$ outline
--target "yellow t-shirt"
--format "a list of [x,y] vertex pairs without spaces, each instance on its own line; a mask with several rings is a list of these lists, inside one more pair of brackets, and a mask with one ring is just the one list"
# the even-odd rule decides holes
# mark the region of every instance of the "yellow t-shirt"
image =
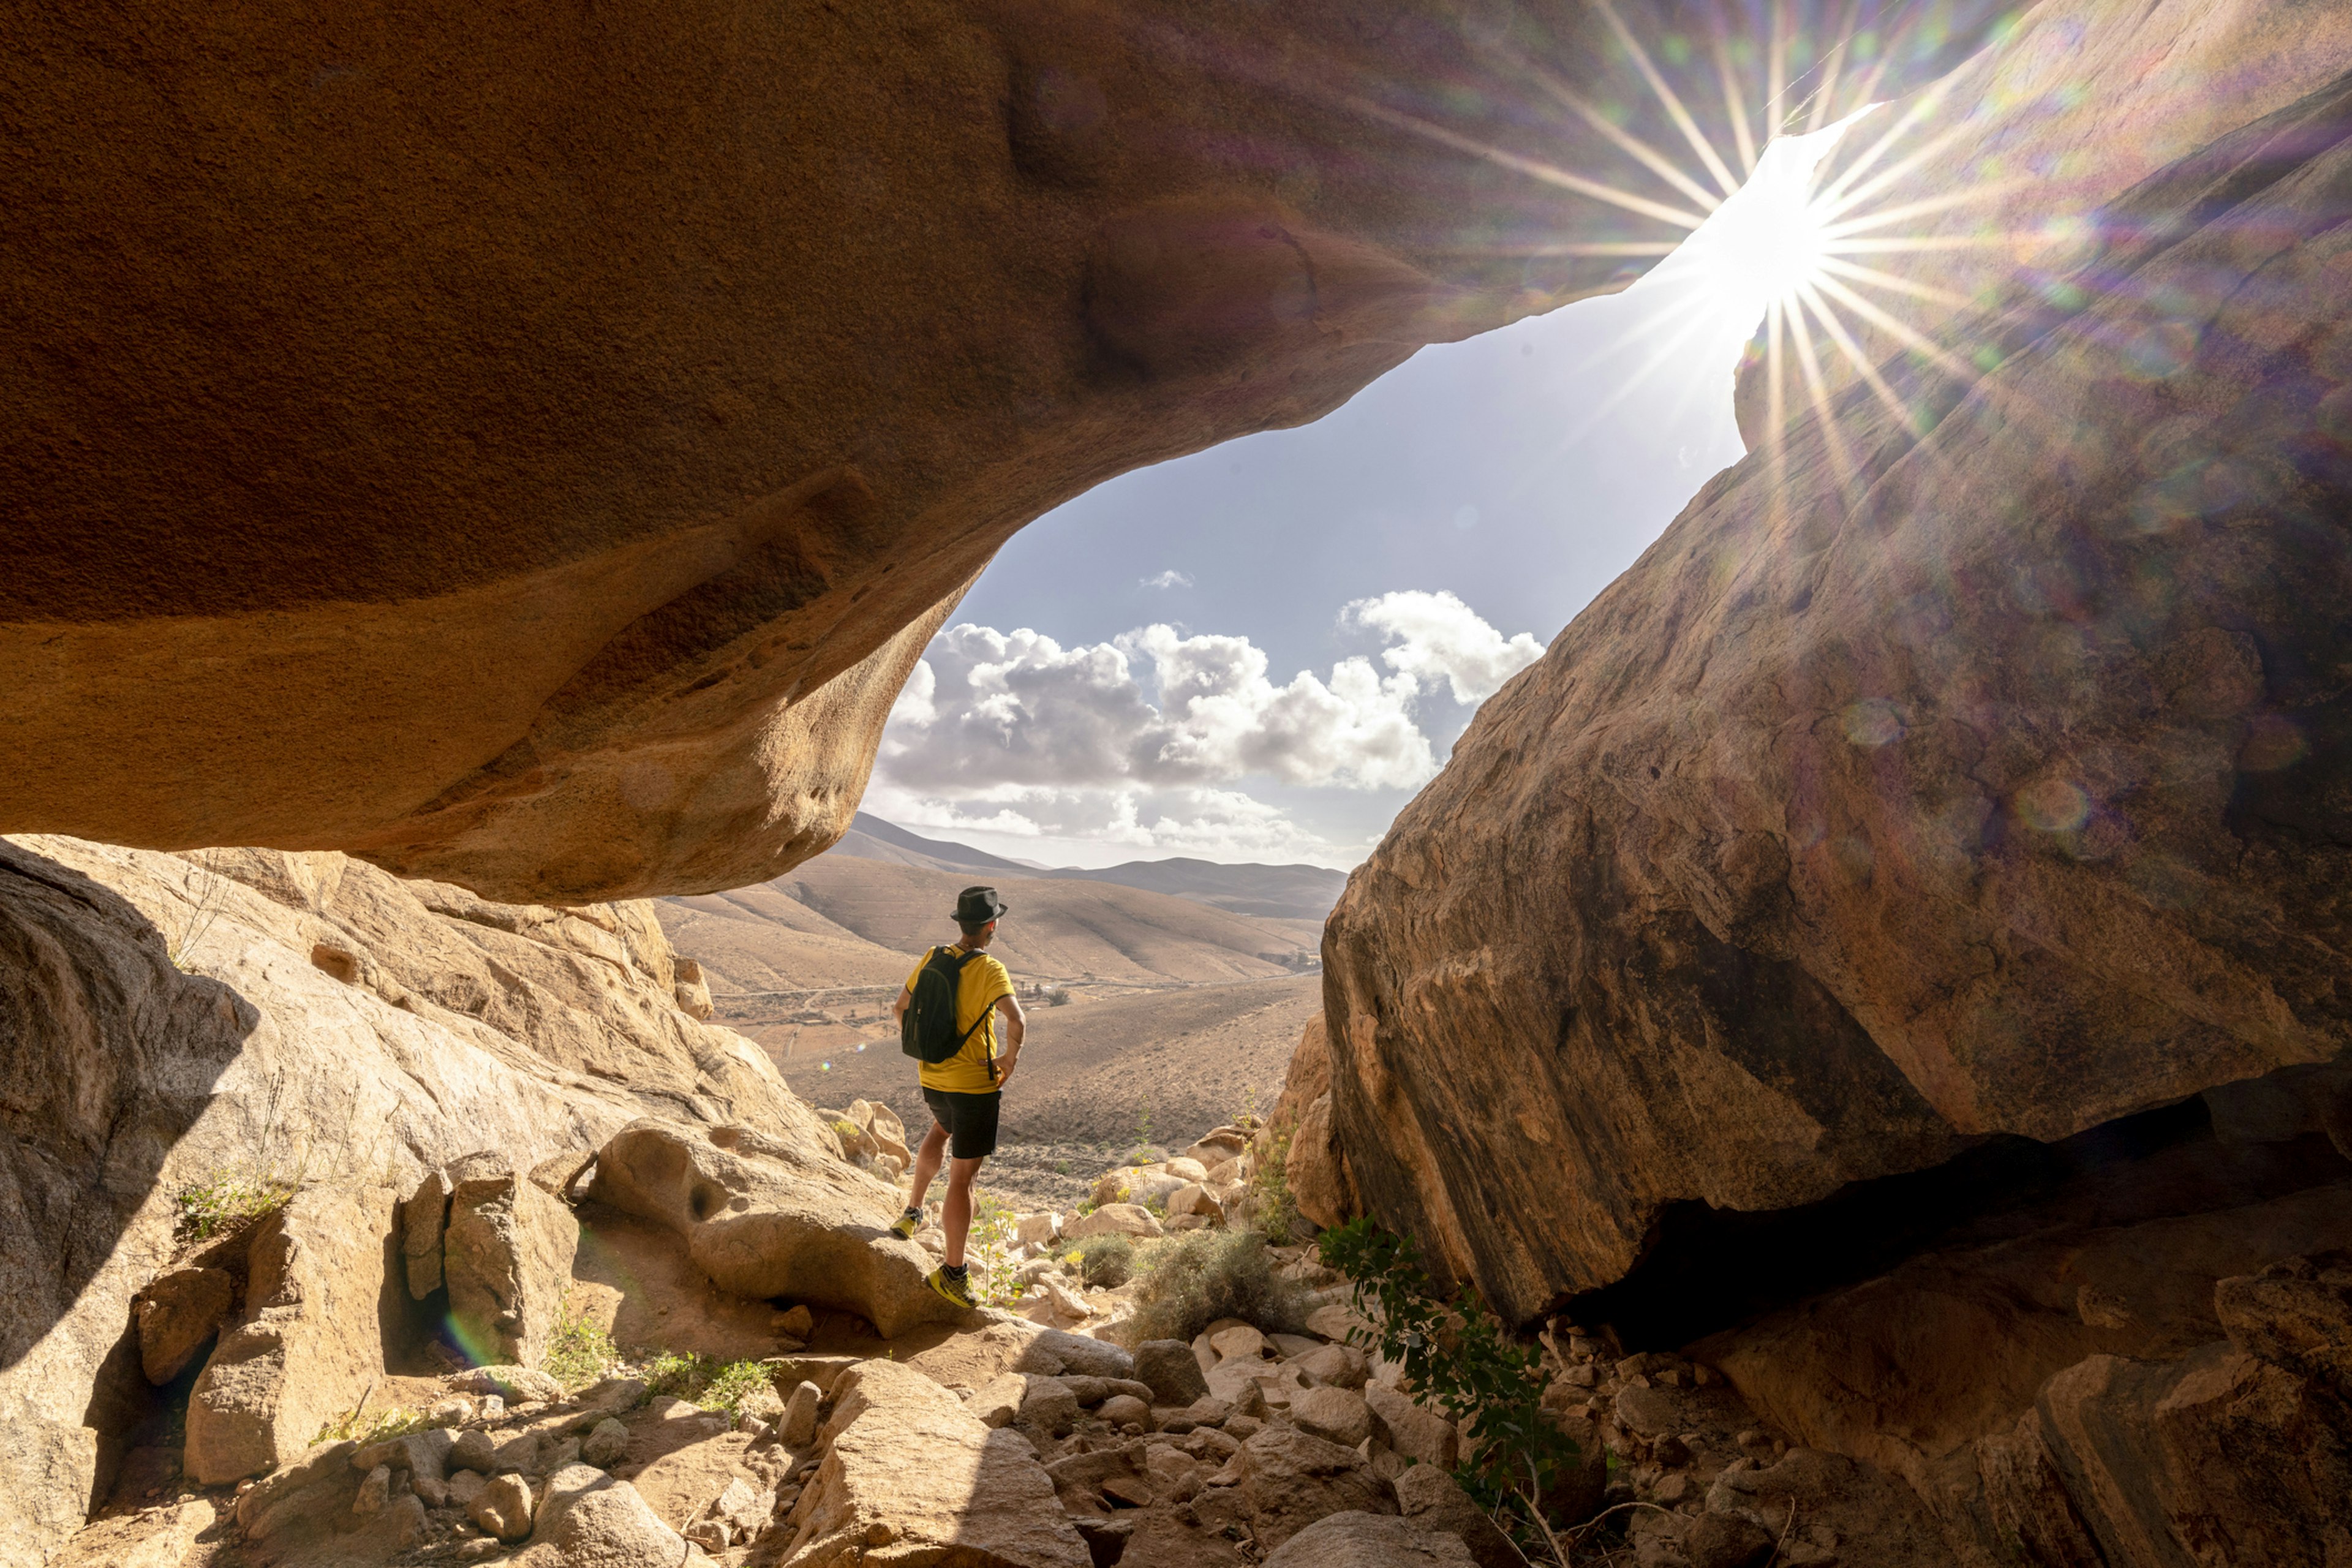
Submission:
[[[972,1031],[959,1053],[941,1062],[919,1064],[919,1081],[922,1088],[957,1093],[990,1093],[998,1088],[992,1069],[996,1038],[993,1007],[998,1000],[1013,993],[1009,973],[1000,962],[982,952],[965,963],[960,973],[957,1012],[957,1027]],[[904,990],[911,994],[917,978],[939,948],[929,949],[906,983]]]

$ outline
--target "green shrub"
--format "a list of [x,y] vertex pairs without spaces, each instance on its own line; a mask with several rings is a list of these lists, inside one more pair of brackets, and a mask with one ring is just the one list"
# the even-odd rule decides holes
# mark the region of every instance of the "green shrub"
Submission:
[[1089,1288],[1110,1289],[1126,1283],[1134,1275],[1135,1249],[1130,1240],[1124,1236],[1113,1234],[1087,1238],[1078,1253],[1080,1279]]
[[724,1409],[731,1414],[739,1412],[746,1400],[763,1390],[773,1390],[773,1373],[764,1364],[756,1361],[739,1361],[723,1364],[711,1363],[709,1378],[694,1401],[707,1409]]
[[184,1237],[202,1240],[236,1231],[283,1207],[299,1190],[296,1184],[278,1176],[243,1171],[220,1173],[205,1182],[183,1188],[173,1194],[177,1228]]
[[393,1407],[364,1415],[357,1408],[325,1424],[311,1440],[311,1446],[351,1439],[362,1446],[425,1429],[431,1424],[424,1411]]
[[1255,1199],[1255,1223],[1270,1236],[1286,1239],[1297,1232],[1303,1222],[1286,1182],[1286,1161],[1292,1136],[1287,1129],[1278,1131],[1270,1141],[1266,1152],[1253,1163],[1250,1184]]
[[1134,1338],[1192,1340],[1213,1321],[1230,1316],[1270,1331],[1297,1331],[1304,1322],[1303,1290],[1294,1282],[1276,1276],[1265,1237],[1252,1230],[1192,1231],[1154,1256],[1135,1290]]
[[649,1395],[671,1394],[680,1397],[690,1397],[689,1390],[697,1385],[700,1357],[663,1352],[644,1367],[642,1373]]
[[717,1358],[665,1352],[647,1363],[641,1373],[650,1394],[672,1394],[709,1410],[738,1413],[745,1400],[763,1387],[772,1387],[773,1372],[764,1363],[757,1361],[723,1362]]
[[555,1378],[569,1394],[596,1382],[621,1361],[620,1352],[608,1333],[583,1312],[575,1312],[571,1298],[567,1293],[541,1368]]
[[1322,1233],[1318,1247],[1323,1262],[1350,1278],[1357,1310],[1378,1327],[1352,1331],[1349,1339],[1400,1365],[1419,1397],[1435,1403],[1475,1443],[1454,1477],[1486,1511],[1514,1517],[1524,1533],[1550,1532],[1534,1500],[1545,1496],[1579,1448],[1539,1405],[1546,1383],[1539,1352],[1510,1338],[1469,1286],[1462,1287],[1450,1305],[1439,1299],[1411,1239],[1381,1230],[1367,1216]]

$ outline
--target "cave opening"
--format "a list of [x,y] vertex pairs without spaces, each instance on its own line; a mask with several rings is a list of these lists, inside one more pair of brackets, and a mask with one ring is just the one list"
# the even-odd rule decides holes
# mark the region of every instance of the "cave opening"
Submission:
[[2352,1163],[2325,1134],[2314,1131],[2259,1142],[2226,1137],[2202,1096],[2108,1121],[2054,1143],[1999,1135],[1936,1167],[1850,1184],[1817,1203],[1784,1209],[1742,1213],[1692,1200],[1668,1205],[1654,1221],[1635,1267],[1612,1286],[1566,1298],[1557,1309],[1581,1325],[1611,1329],[1627,1352],[1673,1350],[1813,1297],[1867,1281],[1932,1251],[1988,1246],[2063,1227],[2095,1230],[2257,1204],[2352,1178]]

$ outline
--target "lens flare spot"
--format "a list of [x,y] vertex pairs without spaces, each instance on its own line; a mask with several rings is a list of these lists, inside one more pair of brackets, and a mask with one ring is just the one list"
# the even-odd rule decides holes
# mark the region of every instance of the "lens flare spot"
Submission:
[[2014,798],[2019,816],[2030,826],[2042,832],[2079,832],[2090,816],[2090,802],[2084,792],[2073,783],[2061,779],[2048,779],[2020,788]]
[[1847,738],[1855,744],[1875,748],[1901,739],[1908,731],[1899,712],[1892,702],[1882,699],[1869,699],[1850,705],[1843,711],[1843,724]]
[[2257,773],[2279,771],[2298,762],[2308,752],[2308,744],[2299,726],[2281,714],[2263,714],[2252,720],[2237,758],[2240,770]]

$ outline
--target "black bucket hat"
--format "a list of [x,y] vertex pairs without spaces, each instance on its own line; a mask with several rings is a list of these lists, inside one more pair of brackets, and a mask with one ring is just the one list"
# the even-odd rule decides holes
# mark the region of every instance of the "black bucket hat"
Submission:
[[954,917],[959,924],[980,924],[995,920],[1009,910],[1009,907],[998,896],[995,889],[988,886],[974,886],[963,889],[959,897]]

